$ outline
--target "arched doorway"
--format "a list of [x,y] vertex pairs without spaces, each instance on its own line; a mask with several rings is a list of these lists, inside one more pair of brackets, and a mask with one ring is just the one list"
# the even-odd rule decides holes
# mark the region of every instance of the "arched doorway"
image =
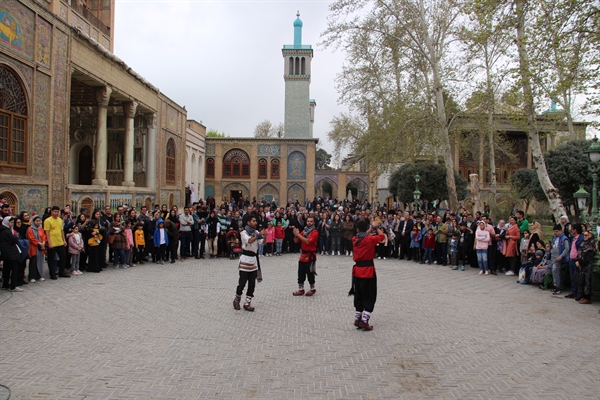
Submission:
[[83,185],[92,185],[92,149],[87,145],[81,149],[79,153],[78,164],[79,169],[78,172],[78,184]]

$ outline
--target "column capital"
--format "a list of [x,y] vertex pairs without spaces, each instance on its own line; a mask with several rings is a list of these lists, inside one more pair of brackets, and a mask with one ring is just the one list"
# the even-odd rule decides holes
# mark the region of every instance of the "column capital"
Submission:
[[148,114],[144,114],[146,118],[148,128],[156,128],[157,118],[157,114],[155,113],[146,113]]
[[112,88],[111,88],[107,86],[103,86],[102,87],[98,87],[95,91],[96,97],[98,104],[99,107],[107,107],[112,93]]
[[122,105],[125,117],[128,118],[134,118],[138,105],[138,103],[134,101],[129,101],[127,102],[123,102]]

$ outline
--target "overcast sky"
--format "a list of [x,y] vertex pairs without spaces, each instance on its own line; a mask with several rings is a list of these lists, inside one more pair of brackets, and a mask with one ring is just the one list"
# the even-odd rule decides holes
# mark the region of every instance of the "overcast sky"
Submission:
[[294,33],[293,24],[299,9],[303,23],[303,44],[312,44],[314,51],[310,97],[317,101],[315,116],[314,135],[328,152],[332,153],[332,146],[326,139],[332,117],[347,109],[338,105],[334,79],[344,63],[344,54],[317,46],[322,32],[326,29],[329,1],[250,1],[246,0],[228,1],[171,0],[151,1],[117,0],[115,20],[115,54],[174,101],[188,110],[188,118],[201,122],[209,129],[215,129],[234,137],[252,137],[255,125],[267,119],[276,124],[284,121],[284,62],[281,50],[284,44],[293,44]]

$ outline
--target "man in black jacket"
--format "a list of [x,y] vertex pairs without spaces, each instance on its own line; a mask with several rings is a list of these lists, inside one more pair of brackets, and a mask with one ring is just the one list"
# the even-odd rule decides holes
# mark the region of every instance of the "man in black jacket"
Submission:
[[401,220],[398,228],[399,238],[399,246],[400,244],[399,253],[400,253],[399,257],[400,261],[406,257],[410,262],[411,258],[409,249],[410,247],[410,233],[414,224],[413,220],[408,212],[405,212],[403,220]]

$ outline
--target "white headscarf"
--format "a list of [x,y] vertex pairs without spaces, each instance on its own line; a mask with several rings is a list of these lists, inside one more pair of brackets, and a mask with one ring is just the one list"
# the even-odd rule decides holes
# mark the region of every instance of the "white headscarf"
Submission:
[[14,217],[10,216],[6,216],[2,221],[2,223],[5,227],[10,228],[9,224],[10,222]]

